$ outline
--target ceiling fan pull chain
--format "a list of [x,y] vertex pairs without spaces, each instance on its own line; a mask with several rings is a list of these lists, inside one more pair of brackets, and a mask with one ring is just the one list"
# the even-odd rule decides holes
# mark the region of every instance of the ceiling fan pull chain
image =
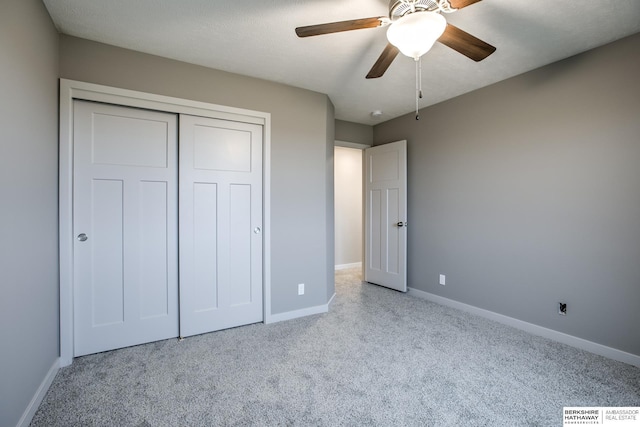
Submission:
[[416,92],[415,96],[416,104],[416,120],[419,120],[419,112],[418,114],[419,108],[419,91],[418,72],[419,74],[418,66],[419,68],[418,63],[419,63],[418,59],[415,59],[416,75]]
[[422,87],[422,73],[421,60],[421,56],[418,61],[418,65],[419,69],[418,68],[419,80],[419,98],[421,99],[423,98]]
[[419,100],[423,98],[422,89],[422,78],[421,57],[415,58],[416,68],[416,120],[419,120]]

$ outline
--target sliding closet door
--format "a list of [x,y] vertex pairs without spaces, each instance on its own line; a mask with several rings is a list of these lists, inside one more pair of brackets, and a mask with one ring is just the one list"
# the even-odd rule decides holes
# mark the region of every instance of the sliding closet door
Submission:
[[262,253],[262,126],[258,125],[182,115],[180,119],[179,225],[180,239],[180,336],[187,336],[263,321]]
[[74,238],[74,357],[178,336],[177,199],[177,115],[90,102],[74,101],[74,188],[73,192]]

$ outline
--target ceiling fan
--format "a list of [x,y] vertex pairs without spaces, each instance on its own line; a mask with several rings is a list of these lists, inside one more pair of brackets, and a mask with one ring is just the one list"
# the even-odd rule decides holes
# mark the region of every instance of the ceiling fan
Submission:
[[388,26],[387,37],[389,42],[367,75],[366,79],[379,78],[383,75],[396,57],[401,52],[417,61],[437,41],[451,48],[475,61],[481,61],[493,53],[497,48],[452,25],[447,23],[441,13],[450,13],[476,3],[482,0],[391,0],[389,6],[389,16],[366,18],[322,24],[299,27],[295,30],[298,37],[307,37],[361,29]]

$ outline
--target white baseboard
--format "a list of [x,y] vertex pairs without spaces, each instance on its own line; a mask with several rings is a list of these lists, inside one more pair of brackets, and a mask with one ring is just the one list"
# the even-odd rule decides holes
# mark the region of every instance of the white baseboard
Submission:
[[30,424],[35,414],[51,385],[59,369],[59,359],[56,359],[44,378],[32,399],[18,422],[17,427],[28,427]]
[[408,288],[408,294],[417,297],[483,317],[524,331],[532,334],[540,336],[599,355],[635,366],[640,367],[640,356],[570,335],[527,322],[497,313],[443,297],[413,288]]
[[276,314],[272,314],[266,321],[265,319],[265,324],[269,324],[308,316],[318,314],[327,313],[329,310],[329,306],[334,299],[335,293],[331,300],[326,304],[320,305],[292,311],[281,313]]
[[356,263],[355,263],[335,265],[335,270],[340,270],[352,268],[362,268],[362,262],[358,262]]

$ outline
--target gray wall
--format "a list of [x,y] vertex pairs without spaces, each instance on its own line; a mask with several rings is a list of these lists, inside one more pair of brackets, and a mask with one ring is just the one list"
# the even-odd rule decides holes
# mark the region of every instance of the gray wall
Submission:
[[[374,127],[375,144],[408,139],[409,196],[408,281],[412,287],[631,353],[640,356],[640,132],[640,33],[609,45],[542,68],[423,110],[417,123],[412,113]],[[557,314],[557,301],[568,302],[568,315],[564,317]],[[447,274],[447,286],[438,285],[438,273]]]
[[[333,107],[327,95],[193,65],[68,36],[60,36],[60,76],[69,79],[271,113],[272,132],[271,139],[271,208],[272,312],[275,314],[325,304],[327,300],[327,288],[333,286],[333,275],[328,276],[328,258],[333,256],[333,217],[327,215],[327,202],[332,196],[332,172],[329,168],[333,143]],[[297,283],[306,283],[305,296],[297,296]]]
[[58,111],[57,70],[58,36],[46,10],[40,0],[3,0],[0,4],[0,260],[0,334],[2,341],[0,345],[0,426],[15,426],[48,372],[58,359],[58,254],[57,217],[58,195],[57,179],[58,149]]
[[367,145],[372,145],[373,141],[373,127],[368,125],[361,124],[339,120],[335,120],[335,140]]

